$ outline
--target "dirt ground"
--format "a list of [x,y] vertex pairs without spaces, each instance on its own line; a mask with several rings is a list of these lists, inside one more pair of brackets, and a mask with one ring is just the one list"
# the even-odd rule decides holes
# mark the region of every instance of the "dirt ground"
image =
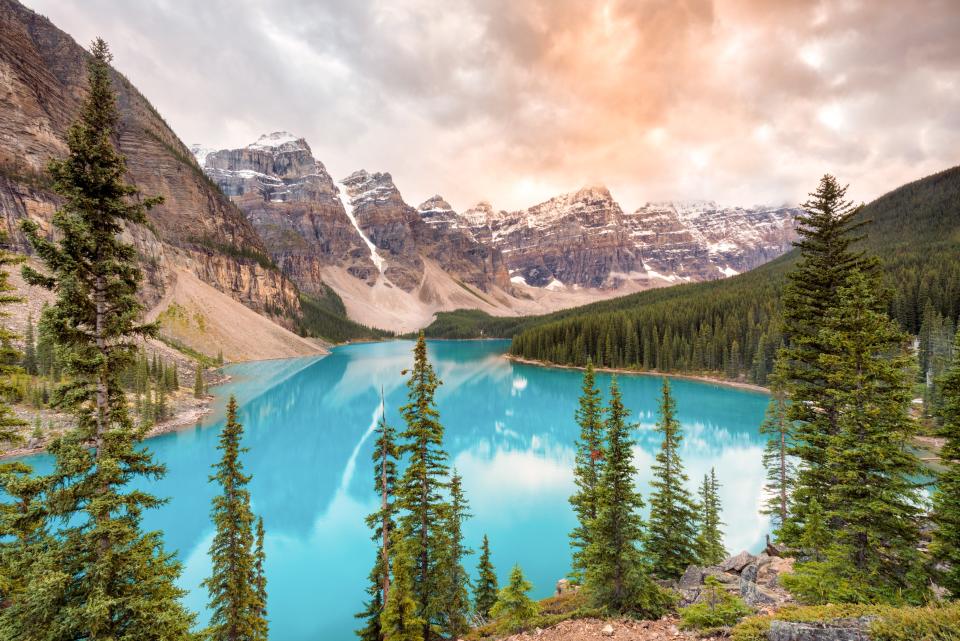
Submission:
[[[584,619],[565,621],[544,630],[535,630],[508,637],[503,641],[597,641],[607,639],[614,641],[672,641],[700,639],[720,639],[720,637],[698,637],[695,633],[680,631],[679,620],[671,617],[655,621],[614,620]],[[613,636],[603,635],[603,629],[608,625],[613,627]]]

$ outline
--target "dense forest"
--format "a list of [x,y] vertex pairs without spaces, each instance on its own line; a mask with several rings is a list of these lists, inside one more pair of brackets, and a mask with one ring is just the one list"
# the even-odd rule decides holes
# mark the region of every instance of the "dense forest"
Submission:
[[[780,295],[789,270],[799,258],[796,250],[745,274],[728,279],[653,290],[538,317],[498,319],[476,311],[459,311],[441,315],[425,332],[432,337],[512,337],[511,353],[520,357],[582,366],[589,359],[604,366],[665,371],[708,372],[765,384],[781,339],[779,331]],[[922,341],[923,362],[948,348],[960,310],[960,215],[960,166],[901,187],[862,207],[856,218],[865,223],[860,232],[865,235],[859,246],[882,261],[889,312],[908,333],[934,338]]]

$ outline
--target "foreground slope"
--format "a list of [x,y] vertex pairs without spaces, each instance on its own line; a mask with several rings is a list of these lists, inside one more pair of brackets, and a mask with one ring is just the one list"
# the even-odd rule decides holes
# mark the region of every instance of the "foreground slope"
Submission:
[[[588,356],[607,366],[636,366],[658,370],[719,371],[731,376],[748,375],[755,380],[763,379],[779,342],[776,319],[785,275],[799,254],[794,251],[744,274],[720,281],[676,286],[605,301],[549,315],[520,319],[497,319],[466,311],[442,314],[426,331],[430,336],[500,336],[513,338],[512,353],[522,357],[581,365]],[[908,332],[918,332],[926,304],[951,319],[960,317],[960,166],[899,187],[865,206],[859,215],[866,223],[864,249],[880,258],[891,293],[890,312]]]

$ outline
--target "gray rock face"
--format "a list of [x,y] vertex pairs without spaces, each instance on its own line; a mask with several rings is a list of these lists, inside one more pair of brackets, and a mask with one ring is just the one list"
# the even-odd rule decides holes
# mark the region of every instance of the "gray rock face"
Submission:
[[741,551],[739,554],[729,557],[720,563],[718,567],[724,572],[740,572],[751,563],[755,561],[756,557],[745,551]]
[[767,637],[769,641],[869,641],[868,630],[870,618],[860,618],[858,619],[844,619],[823,623],[799,623],[773,620],[771,624]]

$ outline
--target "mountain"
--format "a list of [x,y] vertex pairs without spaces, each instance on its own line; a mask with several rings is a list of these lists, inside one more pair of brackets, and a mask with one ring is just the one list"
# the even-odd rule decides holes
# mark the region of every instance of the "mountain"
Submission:
[[[511,351],[515,356],[581,365],[589,355],[598,364],[664,371],[709,372],[764,383],[779,342],[778,323],[780,296],[789,269],[799,257],[797,249],[741,275],[722,280],[690,284],[644,292],[540,316],[515,319],[496,318],[466,309],[440,315],[425,331],[433,337],[512,336]],[[865,223],[861,248],[880,259],[889,293],[889,313],[908,331],[917,335],[928,313],[938,314],[955,322],[960,321],[960,186],[960,167],[955,167],[895,189],[863,207],[857,216]]]
[[542,313],[673,283],[718,279],[749,269],[786,251],[793,237],[793,208],[723,209],[712,203],[649,204],[627,216],[604,186],[588,187],[517,212],[496,211],[488,202],[459,213],[439,194],[414,207],[405,201],[390,173],[358,170],[335,182],[304,139],[283,131],[263,135],[255,142],[238,149],[213,150],[196,145],[192,147],[203,170],[246,215],[261,236],[273,261],[306,293],[319,297],[335,291],[351,319],[370,325],[406,332],[428,324],[435,313],[465,307],[504,317]]
[[614,289],[647,288],[669,284],[716,279],[746,271],[787,251],[794,237],[793,220],[798,210],[790,208],[722,208],[709,201],[650,203],[626,215],[604,186],[594,186],[550,199],[526,210],[495,213],[488,203],[481,203],[461,217],[476,237],[502,251],[514,283],[557,290],[572,288]]
[[[112,77],[120,114],[116,144],[127,160],[128,177],[146,196],[163,195],[164,203],[150,211],[148,225],[131,227],[127,231],[140,256],[145,275],[141,296],[148,308],[177,302],[178,274],[186,273],[214,290],[291,330],[303,315],[296,286],[271,262],[262,239],[247,218],[200,170],[189,151],[150,104],[125,77],[114,71]],[[31,217],[47,230],[58,202],[45,171],[48,160],[66,154],[66,133],[85,95],[87,51],[46,19],[13,0],[0,0],[0,76],[3,80],[0,96],[0,211],[12,249],[28,253],[30,249],[19,229],[18,220]],[[291,349],[283,355],[314,352],[286,329]],[[200,342],[192,346],[213,355],[217,353],[214,346]],[[232,345],[233,356],[243,357],[243,345]],[[192,310],[201,319],[203,310]]]

